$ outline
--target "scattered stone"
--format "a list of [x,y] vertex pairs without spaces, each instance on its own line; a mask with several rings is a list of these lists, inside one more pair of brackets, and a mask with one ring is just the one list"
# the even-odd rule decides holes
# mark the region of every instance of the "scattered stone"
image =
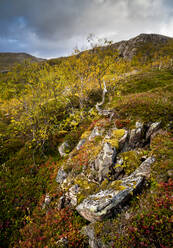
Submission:
[[58,150],[60,154],[62,157],[67,155],[67,151],[69,147],[69,145],[66,141],[62,143],[58,148]]
[[62,169],[64,168],[60,168],[58,171],[56,178],[56,182],[62,184],[67,177],[67,173]]
[[68,238],[66,237],[62,237],[61,239],[56,242],[56,243],[58,246],[61,245],[61,247],[66,248],[68,247]]
[[86,140],[85,138],[83,139],[81,139],[77,145],[76,148],[77,150],[81,150],[79,149],[85,144]]

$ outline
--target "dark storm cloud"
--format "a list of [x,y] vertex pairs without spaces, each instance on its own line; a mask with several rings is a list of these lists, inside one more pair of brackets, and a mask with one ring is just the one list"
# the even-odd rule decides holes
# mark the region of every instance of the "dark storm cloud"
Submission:
[[163,33],[172,36],[173,34],[173,20],[172,16],[173,4],[173,0],[0,0],[0,51],[24,51],[42,57],[55,57],[65,55],[70,53],[75,45],[85,45],[86,36],[90,33],[94,33],[100,37],[106,37],[115,41],[126,39],[143,32]]

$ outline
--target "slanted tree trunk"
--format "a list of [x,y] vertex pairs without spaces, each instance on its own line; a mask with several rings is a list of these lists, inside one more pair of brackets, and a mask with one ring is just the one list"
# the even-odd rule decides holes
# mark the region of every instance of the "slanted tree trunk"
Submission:
[[114,114],[113,111],[109,110],[104,110],[99,107],[102,106],[104,104],[105,100],[105,96],[107,92],[106,83],[103,79],[103,84],[104,86],[102,94],[102,101],[99,103],[98,103],[95,105],[97,110],[99,114],[99,115],[110,116],[110,118],[111,120]]

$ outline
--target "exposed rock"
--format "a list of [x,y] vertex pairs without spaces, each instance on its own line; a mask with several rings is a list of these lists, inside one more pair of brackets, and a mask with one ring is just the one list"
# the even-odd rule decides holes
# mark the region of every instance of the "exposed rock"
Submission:
[[61,239],[56,242],[56,243],[58,246],[61,245],[61,247],[66,248],[68,248],[68,238],[66,237],[62,237]]
[[133,148],[140,146],[143,136],[143,129],[144,125],[142,123],[138,122],[136,122],[136,129],[132,129],[130,133],[129,144],[130,147]]
[[66,141],[62,143],[58,148],[58,150],[60,154],[62,157],[67,155],[67,150],[69,147],[69,145]]
[[144,45],[145,43],[150,42],[157,45],[160,44],[164,44],[170,40],[172,38],[170,38],[166,36],[155,34],[141,34],[129,40],[125,40],[125,41],[118,42],[112,45],[114,48],[119,50],[119,52],[120,56],[126,59],[127,59],[131,60],[136,54],[138,50],[139,47]]
[[122,138],[121,136],[121,139],[119,141],[119,150],[122,150],[126,144],[126,143],[128,140],[128,132],[129,131],[125,130],[125,134],[124,134]]
[[80,191],[80,188],[78,184],[73,185],[71,188],[70,188],[68,193],[67,194],[67,195],[70,200],[71,205],[76,206],[77,204],[77,200],[78,200],[77,196]]
[[87,220],[91,222],[97,221],[101,221],[105,218],[109,217],[117,213],[119,210],[126,202],[131,196],[134,191],[139,189],[143,183],[144,179],[144,177],[140,176],[136,177],[128,176],[130,177],[123,178],[121,182],[121,185],[116,189],[112,189],[112,188],[105,190],[101,191],[98,193],[91,195],[80,204],[76,207],[76,210]]
[[60,168],[58,171],[56,178],[56,182],[62,184],[67,177],[67,173],[62,169],[64,168]]
[[92,131],[89,137],[89,141],[90,141],[97,136],[100,136],[101,134],[99,131],[98,127],[95,127]]
[[85,144],[86,140],[85,138],[83,139],[81,139],[77,145],[76,148],[77,150],[81,150],[79,149]]
[[112,148],[110,144],[106,142],[105,144],[104,142],[103,149],[99,155],[96,159],[95,162],[95,167],[97,171],[98,169],[99,181],[101,182],[109,172],[110,170],[111,165],[112,167],[112,158],[114,150]]
[[151,164],[155,162],[155,158],[154,157],[150,157],[148,158],[130,175],[133,176],[143,176],[147,178],[149,178],[151,169]]
[[82,228],[82,233],[88,237],[89,239],[89,246],[92,248],[103,248],[103,246],[102,242],[98,239],[96,237],[94,228],[91,223],[90,225],[89,223],[89,225]]
[[65,196],[64,195],[60,197],[57,205],[58,210],[60,210],[64,208],[65,206]]
[[150,139],[148,138],[153,134],[160,128],[161,124],[161,122],[154,122],[156,123],[152,123],[148,130],[146,134],[146,139]]
[[[129,199],[133,193],[134,192],[140,189],[144,181],[144,178],[149,176],[150,174],[150,168],[151,164],[155,161],[155,158],[149,156],[130,176],[122,178],[122,180],[120,181],[114,181],[111,185],[110,187],[95,194],[91,195],[87,198],[80,204],[76,208],[79,213],[86,219],[91,222],[98,221],[102,221],[106,216],[106,218],[117,213],[117,212]],[[117,185],[117,182],[119,182],[119,185]]]

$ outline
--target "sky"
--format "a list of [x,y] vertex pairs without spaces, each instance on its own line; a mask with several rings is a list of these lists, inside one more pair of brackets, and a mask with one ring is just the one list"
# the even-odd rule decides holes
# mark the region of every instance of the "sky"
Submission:
[[41,58],[48,58],[66,56],[70,55],[75,47],[83,48],[87,47],[87,36],[91,33],[100,38],[106,38],[115,42],[128,39],[136,36],[142,33],[157,33],[173,37],[173,0],[0,0],[0,52],[25,52]]

